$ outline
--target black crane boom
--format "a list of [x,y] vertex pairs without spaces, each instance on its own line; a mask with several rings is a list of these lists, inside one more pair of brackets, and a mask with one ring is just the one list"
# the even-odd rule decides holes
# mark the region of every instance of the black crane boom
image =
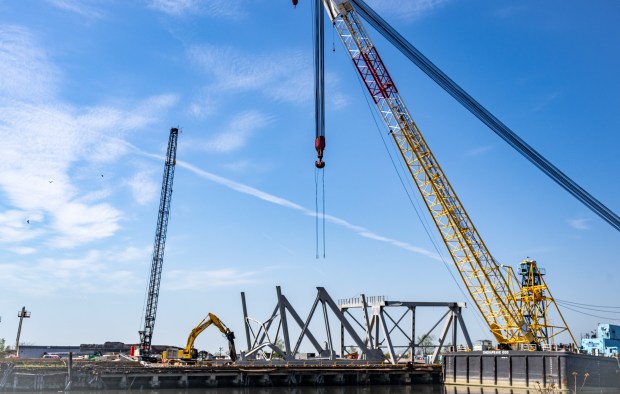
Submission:
[[140,337],[141,359],[151,359],[151,343],[155,323],[161,276],[168,221],[169,216],[174,174],[176,159],[177,141],[179,132],[177,128],[171,128],[166,157],[163,178],[158,219],[155,236],[150,275],[149,279],[147,299],[143,330],[139,331]]

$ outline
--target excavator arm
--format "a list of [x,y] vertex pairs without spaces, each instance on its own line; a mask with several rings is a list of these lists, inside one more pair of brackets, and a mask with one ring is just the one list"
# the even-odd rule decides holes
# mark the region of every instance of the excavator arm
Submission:
[[194,347],[194,343],[197,337],[208,327],[213,323],[212,319],[210,318],[211,314],[210,314],[202,320],[190,333],[188,337],[186,346],[184,352],[185,355],[190,355],[189,359],[190,358],[197,358],[197,352]]
[[209,312],[209,316],[212,322],[222,333],[227,338],[229,347],[229,355],[232,361],[236,361],[236,350],[234,342],[235,337],[233,332],[228,328],[225,325],[218,317],[210,313]]
[[216,326],[228,340],[230,358],[233,362],[236,361],[236,350],[234,342],[234,333],[215,315],[209,312],[208,315],[190,332],[185,349],[178,351],[177,356],[171,357],[173,352],[167,352],[165,359],[173,362],[178,359],[186,361],[195,361],[198,357],[198,352],[194,345],[195,341],[200,334],[211,325]]

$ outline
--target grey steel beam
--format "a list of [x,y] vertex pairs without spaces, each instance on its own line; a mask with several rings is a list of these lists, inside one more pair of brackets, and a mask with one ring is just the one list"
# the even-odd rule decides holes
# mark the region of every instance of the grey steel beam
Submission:
[[[295,351],[296,353],[298,349],[301,344],[302,341],[304,336],[306,335],[310,336],[311,334],[309,330],[309,326],[310,322],[318,304],[319,300],[319,296],[317,295],[315,299],[314,303],[308,316],[305,323],[302,327],[302,330],[295,347]],[[323,348],[317,342],[315,346],[317,350]],[[323,351],[321,350],[318,352],[320,353]]]
[[370,352],[368,348],[360,338],[351,325],[341,313],[339,308],[323,287],[317,287],[318,293],[317,299],[318,298],[329,307],[336,316],[340,322],[344,325],[345,329],[354,341],[362,353],[369,359],[373,359],[377,357],[376,352]]
[[332,338],[328,315],[325,303],[323,301],[322,306],[322,308],[324,317],[324,321],[328,343],[329,359],[334,361],[335,357],[335,351],[334,351]]
[[281,290],[280,286],[276,286],[276,290],[277,294],[278,304],[280,315],[280,322],[284,339],[286,354],[288,357],[292,357],[294,360],[294,354],[291,355],[291,350],[289,338],[289,333],[287,321],[286,316],[286,310],[284,305],[282,302],[282,297]]
[[[285,295],[282,295],[281,301],[284,305],[286,309],[291,315],[300,328],[304,328],[304,323],[303,321],[288,300]],[[314,336],[311,332],[307,332],[306,335],[312,344],[319,353],[323,350],[321,346]],[[295,355],[298,351],[298,346],[297,344],[293,351]],[[299,343],[302,341],[300,339]],[[303,336],[300,337],[303,338]]]
[[364,304],[372,306],[376,305],[380,305],[388,307],[445,307],[449,308],[458,307],[466,307],[466,302],[421,302],[399,301],[391,301],[383,299],[381,301],[373,302],[365,302],[361,301],[349,303],[340,306],[346,306],[346,308],[362,308]]
[[456,316],[458,320],[461,327],[462,332],[466,342],[469,349],[473,349],[473,346],[469,335],[465,324],[462,317],[462,311],[460,307]]
[[411,336],[410,346],[411,350],[411,362],[413,362],[415,357],[415,340],[416,328],[415,330],[416,324],[416,307],[409,307],[412,313]]
[[394,352],[394,348],[392,342],[390,332],[387,327],[384,314],[383,308],[380,309],[379,317],[381,324],[382,329],[384,334],[384,338],[386,339],[388,347],[388,353],[390,357],[390,360],[392,364],[396,364],[397,361],[396,356]]
[[453,315],[451,311],[449,311],[449,316],[445,323],[439,338],[439,342],[432,355],[432,363],[436,363],[438,358],[438,355],[442,347],[453,318]]
[[245,292],[241,292],[241,297],[243,314],[244,318],[244,327],[246,336],[247,346],[248,349],[251,349],[250,331],[250,327],[248,319],[247,308],[245,296]]
[[[277,315],[278,310],[278,306],[277,304],[271,316],[266,323],[266,326],[264,322],[261,325],[261,329],[257,334],[256,338],[255,339],[254,345],[255,347],[257,343],[262,343],[267,335],[269,328],[270,328],[273,321]],[[263,331],[262,336],[259,340],[258,338],[258,334],[259,335],[261,331],[262,329]]]

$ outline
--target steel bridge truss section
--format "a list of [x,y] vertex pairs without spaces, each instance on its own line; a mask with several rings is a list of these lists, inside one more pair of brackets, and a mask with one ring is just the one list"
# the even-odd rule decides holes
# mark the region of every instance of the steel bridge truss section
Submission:
[[[421,349],[425,354],[429,349],[423,343],[425,339],[432,335],[442,322],[445,322],[438,336],[438,342],[431,346],[432,354],[430,363],[436,363],[447,338],[451,338],[452,346],[456,346],[458,338],[458,327],[460,326],[467,348],[472,349],[472,344],[462,317],[462,308],[466,307],[465,303],[457,302],[412,302],[390,301],[383,297],[367,297],[363,295],[351,299],[339,300],[339,305],[342,312],[365,331],[365,343],[372,349],[380,349],[391,364],[407,361],[414,362],[416,351]],[[416,309],[424,307],[431,308],[446,308],[447,310],[433,325],[429,330],[419,337],[420,342],[416,343]],[[345,353],[344,331],[341,330],[341,354]],[[354,316],[352,312],[358,309],[361,311],[362,318]],[[404,343],[398,341],[397,337],[404,339]]]
[[[382,354],[367,347],[333,300],[324,288],[317,286],[317,295],[306,320],[302,320],[299,314],[277,286],[277,304],[269,318],[264,321],[259,321],[248,316],[245,295],[242,291],[241,295],[244,317],[246,338],[248,350],[241,355],[241,360],[261,359],[270,360],[275,352],[286,361],[295,360],[303,340],[307,339],[311,344],[320,358],[333,360],[337,358],[331,333],[331,327],[329,321],[330,312],[340,323],[348,333],[356,345],[361,349],[362,359],[379,361],[384,359]],[[325,346],[322,346],[310,328],[314,316],[320,303],[326,335]],[[289,314],[301,331],[293,344],[288,325]],[[271,350],[270,354],[265,350]]]
[[[438,343],[433,346],[432,362],[436,362],[439,354],[451,330],[452,344],[456,344],[459,325],[470,350],[472,345],[461,314],[464,303],[450,302],[411,302],[389,301],[382,297],[370,297],[368,303],[364,295],[336,303],[323,287],[317,287],[317,295],[306,319],[304,321],[277,285],[277,303],[269,317],[263,322],[248,316],[245,293],[241,293],[242,304],[244,316],[247,351],[241,353],[241,360],[265,360],[270,361],[275,353],[288,362],[302,357],[299,350],[303,340],[307,339],[320,359],[352,358],[345,348],[354,346],[358,353],[356,358],[360,360],[396,363],[413,360],[414,354],[423,344],[415,342],[416,324],[416,307],[446,307],[447,311],[421,339],[428,337],[445,320],[443,328],[438,338]],[[309,328],[319,305],[322,311],[325,336],[320,337]],[[340,346],[337,353],[332,334],[332,326],[329,319],[331,314],[334,318],[333,322],[340,325]],[[300,330],[295,340],[289,330],[289,316]],[[406,328],[404,320],[409,315],[411,324]],[[392,317],[406,308],[398,319]],[[355,311],[361,312],[362,317],[356,316]],[[410,357],[406,359],[405,354],[410,351]],[[324,347],[317,338],[323,339]],[[400,344],[403,337],[407,343]]]

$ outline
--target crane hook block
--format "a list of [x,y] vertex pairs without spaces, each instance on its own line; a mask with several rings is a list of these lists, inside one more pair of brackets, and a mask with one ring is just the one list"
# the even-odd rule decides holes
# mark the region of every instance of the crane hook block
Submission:
[[297,6],[298,2],[298,0],[292,0],[292,2],[295,8]]
[[325,162],[322,160],[325,147],[325,137],[323,136],[317,136],[315,142],[315,148],[317,152],[317,155],[318,159],[315,163],[315,166],[320,169],[325,167]]

